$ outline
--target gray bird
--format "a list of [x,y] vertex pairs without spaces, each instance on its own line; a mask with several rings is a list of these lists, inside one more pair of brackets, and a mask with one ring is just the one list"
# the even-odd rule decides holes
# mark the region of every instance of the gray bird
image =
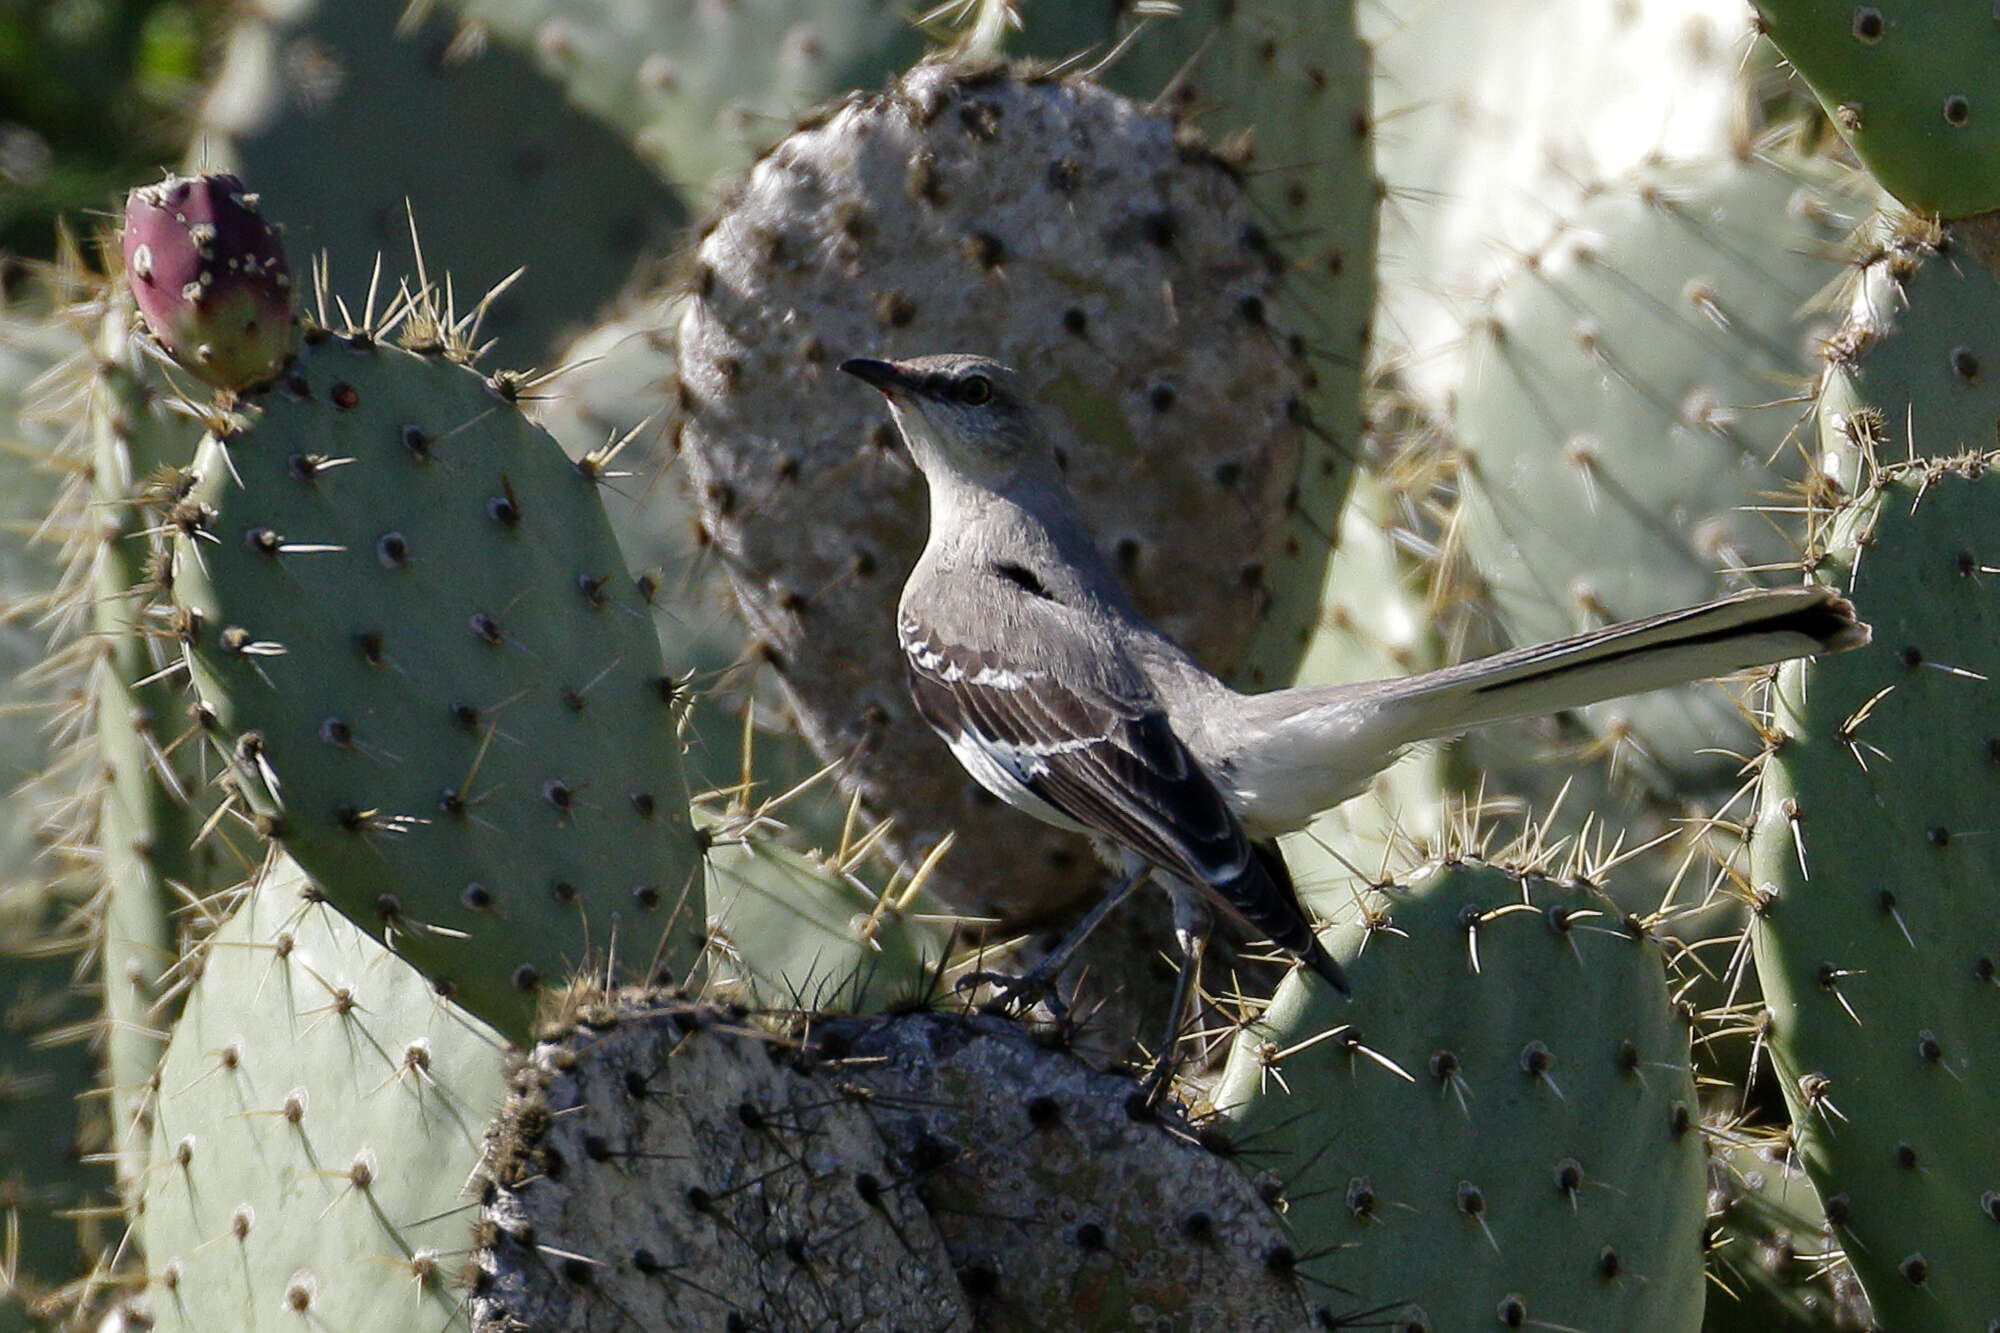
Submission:
[[1183,963],[1151,1092],[1164,1087],[1215,906],[1220,907],[1346,994],[1348,982],[1316,937],[1273,839],[1354,796],[1411,745],[1492,724],[1868,643],[1869,633],[1846,600],[1818,585],[1757,591],[1407,678],[1241,695],[1200,666],[1139,614],[1085,527],[1029,398],[1013,371],[982,356],[940,354],[903,361],[849,360],[840,368],[882,391],[930,492],[929,538],[899,601],[898,629],[916,707],[982,788],[1046,823],[1086,833],[1128,875],[1033,973],[1009,986],[1013,996],[1039,994],[1088,931],[1151,872],[1171,894]]

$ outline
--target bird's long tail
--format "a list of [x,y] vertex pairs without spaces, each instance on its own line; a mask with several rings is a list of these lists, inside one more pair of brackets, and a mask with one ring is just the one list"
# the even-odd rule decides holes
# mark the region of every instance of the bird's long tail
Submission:
[[1759,591],[1615,625],[1551,643],[1522,648],[1387,684],[1380,699],[1387,722],[1402,729],[1405,743],[1447,736],[1489,723],[1560,712],[1609,699],[1716,677],[1803,656],[1844,651],[1867,644],[1871,630],[1856,619],[1852,604],[1827,587],[1811,586]]

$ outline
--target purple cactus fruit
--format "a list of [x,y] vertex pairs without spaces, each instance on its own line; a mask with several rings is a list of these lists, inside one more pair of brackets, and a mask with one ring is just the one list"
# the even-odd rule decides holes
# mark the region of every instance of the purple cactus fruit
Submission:
[[188,178],[176,177],[132,191],[127,200],[122,240],[125,271],[141,315],[155,338],[180,365],[219,388],[240,389],[273,379],[293,352],[297,332],[293,283],[277,228],[260,215],[256,197],[232,174],[206,174]]

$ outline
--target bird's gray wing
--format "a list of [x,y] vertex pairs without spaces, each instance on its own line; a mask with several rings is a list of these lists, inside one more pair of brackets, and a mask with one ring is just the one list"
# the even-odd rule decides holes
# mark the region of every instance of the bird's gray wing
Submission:
[[922,716],[956,749],[973,747],[1066,819],[1109,837],[1148,861],[1215,894],[1280,946],[1305,955],[1316,943],[1279,857],[1260,855],[1214,783],[1176,734],[1145,676],[1110,644],[1091,642],[1071,611],[1050,601],[1013,605],[1004,632],[978,635],[1010,646],[980,648],[906,608],[898,623],[913,697]]

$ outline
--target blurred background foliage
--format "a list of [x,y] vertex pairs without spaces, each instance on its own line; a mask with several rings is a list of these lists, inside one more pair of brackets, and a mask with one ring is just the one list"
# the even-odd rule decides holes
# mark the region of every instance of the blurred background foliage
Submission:
[[201,78],[230,17],[228,0],[0,0],[0,272],[12,277],[23,259],[48,258],[54,251],[57,218],[109,214],[133,182],[179,162]]

